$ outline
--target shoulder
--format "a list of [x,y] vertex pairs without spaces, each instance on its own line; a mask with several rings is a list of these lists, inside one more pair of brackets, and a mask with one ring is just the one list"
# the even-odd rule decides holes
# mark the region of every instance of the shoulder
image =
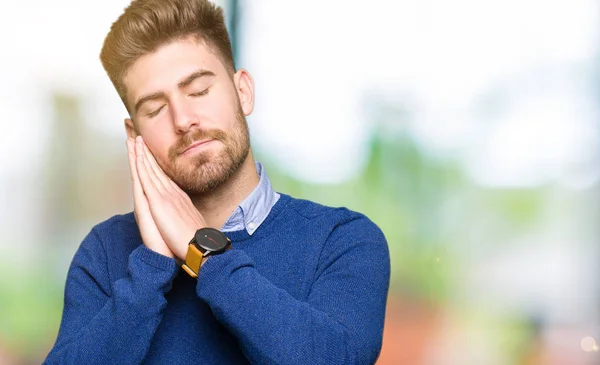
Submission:
[[[110,286],[111,278],[116,277],[114,269],[116,264],[123,268],[129,254],[136,246],[135,234],[138,232],[133,213],[116,215],[94,226],[80,244],[72,259],[68,275],[67,282],[85,282],[91,277],[104,293],[110,295],[111,290]],[[121,277],[124,269],[119,270]]]
[[115,246],[122,248],[128,248],[130,252],[141,243],[141,237],[139,231],[133,212],[115,215],[104,221],[96,225],[93,229],[104,244],[109,251]]
[[331,207],[308,200],[289,197],[288,208],[292,210],[299,216],[316,224],[323,225],[323,228],[328,229],[330,233],[330,240],[340,237],[345,237],[352,241],[368,241],[381,242],[385,243],[385,236],[379,227],[370,219],[362,213],[343,207]]
[[99,223],[93,227],[93,230],[97,232],[100,237],[104,236],[108,234],[114,235],[115,231],[117,231],[125,233],[133,230],[137,230],[137,225],[134,216],[133,211],[128,213],[115,215],[109,218],[104,221]]
[[115,215],[95,225],[82,243],[81,248],[94,251],[99,250],[106,252],[110,252],[121,251],[130,252],[141,243],[141,239],[137,225],[132,211],[130,213]]
[[316,240],[307,239],[306,242],[318,242],[318,257],[315,270],[315,277],[321,277],[325,273],[330,272],[361,273],[361,277],[370,276],[372,285],[379,284],[382,290],[388,286],[390,273],[390,259],[388,243],[385,236],[380,227],[364,214],[344,207],[332,207],[306,200],[291,198],[288,207],[297,212],[297,220],[305,219],[310,221],[310,229],[305,230],[306,239],[319,236]]

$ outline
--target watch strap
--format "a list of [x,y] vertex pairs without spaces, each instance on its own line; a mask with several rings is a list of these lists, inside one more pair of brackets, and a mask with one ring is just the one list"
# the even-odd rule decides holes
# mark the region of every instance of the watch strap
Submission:
[[197,278],[204,256],[202,252],[193,244],[190,244],[187,251],[185,263],[181,266],[188,274],[194,278]]

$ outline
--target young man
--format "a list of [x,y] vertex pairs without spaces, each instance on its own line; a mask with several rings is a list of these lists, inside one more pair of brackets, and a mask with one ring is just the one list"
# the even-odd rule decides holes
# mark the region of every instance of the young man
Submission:
[[46,364],[374,364],[380,351],[390,271],[388,248],[381,230],[363,215],[341,208],[334,209],[274,192],[263,166],[253,160],[245,117],[252,112],[254,101],[253,80],[247,71],[235,68],[222,10],[206,0],[134,0],[112,27],[101,51],[102,63],[131,116],[125,122],[134,200],[134,213],[115,216],[93,228],[74,256],[67,278],[63,318],[56,342],[46,360]]

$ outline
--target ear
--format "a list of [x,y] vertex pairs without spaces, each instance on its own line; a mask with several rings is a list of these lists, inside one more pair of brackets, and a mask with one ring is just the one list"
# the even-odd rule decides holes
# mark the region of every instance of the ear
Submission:
[[134,123],[130,118],[126,118],[124,121],[126,132],[126,133],[129,138],[133,138],[135,139],[139,134],[137,131],[137,130]]
[[241,105],[242,110],[245,116],[251,115],[254,107],[254,83],[252,78],[250,74],[244,69],[239,69],[234,75],[234,84],[236,88]]

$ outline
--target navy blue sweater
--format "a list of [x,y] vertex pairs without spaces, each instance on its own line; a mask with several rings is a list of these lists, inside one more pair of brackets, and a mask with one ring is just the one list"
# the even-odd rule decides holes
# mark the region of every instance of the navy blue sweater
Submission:
[[74,257],[67,276],[63,317],[56,342],[44,364],[312,364],[373,364],[380,352],[390,271],[388,247],[380,229],[363,215],[344,208],[332,208],[282,195],[261,227],[251,237],[245,230],[226,233],[232,241],[232,250],[208,259],[201,269],[198,280],[192,279],[172,259],[149,250],[143,244],[133,214],[118,215],[94,227],[82,243]]

